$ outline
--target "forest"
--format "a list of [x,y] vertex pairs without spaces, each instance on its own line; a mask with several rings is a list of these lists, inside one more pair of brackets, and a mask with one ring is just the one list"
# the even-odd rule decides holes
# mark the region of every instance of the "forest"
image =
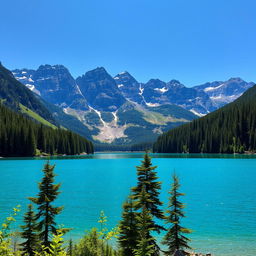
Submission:
[[0,106],[0,156],[5,157],[23,156],[48,155],[61,154],[74,155],[82,153],[90,154],[94,152],[94,148],[92,143],[86,139],[68,130],[60,128],[52,128],[39,123],[9,109],[1,103]]
[[153,151],[161,153],[243,153],[247,151],[252,152],[256,151],[256,85],[247,91],[239,98],[235,101],[212,113],[211,113],[204,117],[194,120],[190,123],[181,126],[171,130],[159,136],[156,142],[153,146]]

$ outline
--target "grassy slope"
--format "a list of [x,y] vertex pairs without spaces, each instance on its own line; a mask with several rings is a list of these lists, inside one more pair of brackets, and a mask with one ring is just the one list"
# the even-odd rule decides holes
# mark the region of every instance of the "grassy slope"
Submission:
[[21,110],[21,113],[25,114],[29,116],[39,122],[52,128],[56,129],[57,127],[46,120],[36,113],[34,112],[30,109],[20,103],[19,105]]

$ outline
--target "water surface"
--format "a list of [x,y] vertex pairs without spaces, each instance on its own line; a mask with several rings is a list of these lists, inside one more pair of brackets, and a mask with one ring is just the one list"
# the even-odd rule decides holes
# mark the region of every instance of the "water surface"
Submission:
[[[184,226],[193,229],[194,233],[190,236],[192,240],[192,246],[203,253],[210,252],[222,256],[236,256],[240,255],[251,256],[256,255],[256,187],[256,157],[240,155],[205,155],[197,154],[193,155],[181,154],[153,154],[153,164],[158,166],[157,170],[162,186],[161,200],[165,203],[164,210],[166,207],[171,178],[173,170],[179,175],[182,186],[181,191],[187,194],[183,199],[187,206],[186,211],[187,218],[183,222]],[[56,164],[55,171],[58,175],[55,180],[62,183],[60,196],[55,204],[66,206],[57,222],[74,229],[66,236],[77,239],[83,235],[85,230],[98,225],[97,220],[102,209],[108,217],[108,227],[110,228],[116,225],[120,219],[122,203],[129,194],[130,187],[136,185],[136,165],[139,165],[143,154],[139,153],[105,153],[92,156],[53,158],[50,162]],[[37,182],[42,178],[42,169],[46,159],[13,158],[11,159],[1,159],[0,164],[0,216],[1,220],[8,215],[14,205],[21,204],[23,212],[29,202],[27,197],[36,195],[38,191]],[[16,224],[17,228],[21,218],[21,213]]]

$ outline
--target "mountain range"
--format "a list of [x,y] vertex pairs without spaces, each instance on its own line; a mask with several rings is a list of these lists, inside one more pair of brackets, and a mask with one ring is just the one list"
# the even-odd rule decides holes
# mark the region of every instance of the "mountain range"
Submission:
[[45,106],[49,108],[48,103],[52,104],[51,109],[54,104],[58,111],[58,116],[60,116],[62,111],[66,114],[80,121],[80,130],[84,130],[83,134],[96,142],[118,144],[131,144],[149,141],[154,141],[158,135],[175,127],[211,112],[236,99],[249,88],[253,86],[254,82],[246,82],[240,78],[232,78],[227,81],[221,81],[211,82],[192,87],[187,87],[177,80],[173,80],[166,82],[156,79],[151,79],[146,83],[139,82],[128,72],[122,72],[113,77],[102,67],[89,71],[75,79],[70,73],[68,69],[62,65],[41,65],[37,70],[25,69],[17,69],[12,71],[14,77],[46,102]]

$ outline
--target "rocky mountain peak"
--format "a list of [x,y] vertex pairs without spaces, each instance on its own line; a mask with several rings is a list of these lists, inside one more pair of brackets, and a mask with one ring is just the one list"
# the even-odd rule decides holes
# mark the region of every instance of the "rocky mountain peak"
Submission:
[[134,83],[134,82],[138,83],[137,81],[129,72],[125,71],[123,72],[121,72],[117,74],[114,78],[116,80],[122,79],[124,82],[124,80],[128,82],[128,81]]
[[18,70],[14,70],[13,73],[18,80],[24,84],[30,89],[38,94],[44,99],[49,102],[62,107],[76,107],[80,109],[88,109],[88,106],[78,87],[74,79],[67,68],[62,65],[52,65],[47,64],[43,65],[40,65],[37,70],[30,70],[26,69]]
[[87,72],[82,76],[77,78],[76,81],[82,93],[87,100],[92,105],[90,106],[99,110],[110,111],[114,111],[118,109],[126,100],[119,89],[114,78],[111,77],[103,67],[99,67],[95,69]]
[[177,88],[181,88],[186,87],[184,85],[180,83],[180,81],[174,79],[170,81],[167,83],[168,88],[169,87],[170,89],[170,87]]
[[36,71],[36,75],[37,77],[41,75],[42,77],[46,75],[50,75],[60,77],[61,80],[61,76],[65,76],[70,79],[72,77],[73,81],[74,80],[68,69],[65,66],[61,65],[52,65],[46,64],[44,65],[40,65],[38,69]]
[[167,85],[166,84],[166,83],[157,78],[156,79],[154,78],[155,79],[151,79],[144,85],[145,89],[147,87],[155,88],[159,88]]
[[139,87],[139,83],[129,72],[125,71],[126,72],[122,72],[116,75],[114,78],[119,88],[120,87],[124,87],[122,86],[131,87]]
[[127,71],[121,72],[114,77],[109,74],[104,67],[98,67],[87,72],[75,80],[64,65],[51,65],[47,64],[41,66],[36,70],[25,69],[12,71],[15,77],[33,91],[39,94],[45,99],[50,102],[65,108],[69,107],[79,109],[88,108],[87,103],[93,108],[104,111],[115,111],[127,101],[134,102],[143,106],[153,107],[168,104],[175,104],[201,115],[206,114],[234,100],[254,84],[245,81],[239,77],[233,77],[226,81],[218,81],[210,82],[194,87],[187,87],[177,80],[173,79],[166,83],[159,79],[151,79],[145,84],[139,82]]
[[140,104],[143,102],[143,99],[141,95],[141,90],[142,84],[137,81],[129,72],[125,71],[118,74],[114,77],[116,83],[119,89],[122,93],[124,97],[128,99],[130,101],[136,102]]
[[81,77],[84,80],[91,80],[89,79],[96,80],[94,79],[98,80],[107,79],[111,80],[113,79],[108,73],[104,67],[98,67],[94,69],[87,72],[83,75],[82,76],[77,78],[78,81]]
[[244,80],[242,78],[238,77],[234,77],[230,78],[227,82],[232,82],[230,81],[235,82],[244,82]]

